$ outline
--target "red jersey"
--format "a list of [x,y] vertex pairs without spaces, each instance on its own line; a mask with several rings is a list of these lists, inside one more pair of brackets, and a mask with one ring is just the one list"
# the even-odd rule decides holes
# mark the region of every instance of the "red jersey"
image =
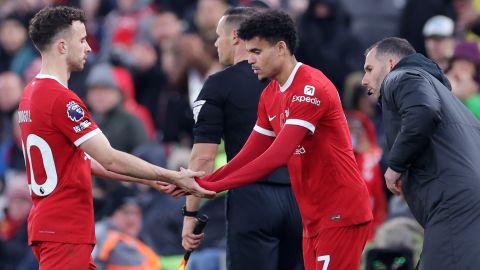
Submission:
[[366,186],[360,175],[353,153],[349,130],[337,90],[325,75],[320,71],[304,64],[298,63],[292,72],[284,86],[281,86],[273,79],[263,92],[260,99],[257,122],[254,130],[267,136],[276,136],[285,125],[298,125],[307,128],[310,132],[298,147],[288,162],[288,166],[293,190],[302,216],[305,237],[315,236],[320,229],[364,223],[372,219],[372,211]]
[[86,107],[78,96],[59,82],[55,77],[39,74],[26,86],[19,105],[19,121],[29,186],[31,192],[33,204],[28,219],[28,239],[30,244],[34,241],[47,241],[68,243],[91,244],[95,243],[93,206],[91,174],[91,163],[89,158],[78,146],[92,137],[101,132],[91,119]]

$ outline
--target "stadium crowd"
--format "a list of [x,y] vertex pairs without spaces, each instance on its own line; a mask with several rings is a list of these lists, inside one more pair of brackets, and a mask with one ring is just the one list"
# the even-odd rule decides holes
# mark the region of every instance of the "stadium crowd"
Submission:
[[[0,269],[37,269],[36,261],[27,243],[27,218],[31,204],[26,177],[16,111],[24,86],[40,71],[40,58],[28,36],[28,22],[36,12],[47,5],[68,5],[82,8],[86,15],[87,40],[93,51],[83,72],[73,73],[68,86],[86,102],[93,118],[115,148],[138,156],[152,163],[174,170],[188,166],[192,144],[193,103],[208,76],[224,68],[218,61],[215,44],[217,23],[228,7],[237,5],[286,10],[295,18],[300,36],[296,54],[299,61],[319,69],[329,77],[338,89],[347,118],[357,163],[369,190],[374,213],[374,224],[365,253],[364,269],[382,269],[383,264],[415,264],[422,246],[423,230],[413,217],[402,197],[391,194],[385,187],[383,175],[385,169],[385,140],[379,108],[362,85],[364,50],[383,37],[396,36],[406,38],[417,50],[436,62],[446,74],[452,85],[453,94],[480,120],[480,0],[363,0],[41,0],[0,0],[0,208]],[[98,243],[93,255],[99,269],[116,269],[108,266],[120,264],[119,257],[135,260],[135,256],[147,256],[150,269],[175,269],[184,250],[181,245],[183,217],[179,211],[185,203],[185,198],[177,199],[144,186],[128,185],[96,178],[93,184],[93,191]],[[225,225],[224,198],[220,196],[203,204],[202,211],[210,216],[205,239],[200,250],[192,255],[190,270],[225,269]],[[225,163],[225,154],[222,149],[217,156],[217,168]]]

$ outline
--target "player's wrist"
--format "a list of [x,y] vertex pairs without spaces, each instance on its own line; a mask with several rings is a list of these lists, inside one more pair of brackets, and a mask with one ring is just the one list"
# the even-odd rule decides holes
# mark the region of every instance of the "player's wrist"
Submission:
[[181,186],[182,177],[182,173],[179,171],[170,171],[170,173],[168,177],[170,180],[169,182],[177,186]]

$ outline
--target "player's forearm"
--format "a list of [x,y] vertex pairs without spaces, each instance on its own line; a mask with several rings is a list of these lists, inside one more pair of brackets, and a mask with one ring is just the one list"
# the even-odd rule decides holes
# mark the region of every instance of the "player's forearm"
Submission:
[[195,145],[193,150],[192,151],[192,155],[189,164],[188,168],[194,171],[203,171],[208,174],[212,172],[214,170],[214,166],[216,154],[216,150],[213,154],[206,153],[208,154],[196,153],[195,149]]
[[156,166],[130,154],[112,148],[108,140],[103,133],[101,133],[94,136],[80,145],[80,148],[86,153],[101,164],[107,171],[123,175],[146,180],[160,180],[169,183],[176,184],[177,181],[181,179],[188,179],[188,177],[182,177],[182,173],[169,170]]
[[149,163],[130,154],[120,151],[113,149],[112,158],[108,163],[102,165],[110,172],[120,174],[129,177],[128,179],[133,180],[133,178],[156,181],[158,180],[163,181],[169,183],[175,184],[178,179],[180,179],[180,175],[178,172],[162,168]]
[[91,168],[92,174],[96,176],[104,179],[108,179],[127,182],[136,183],[147,185],[151,185],[155,182],[148,180],[142,179],[129,176],[120,174],[110,171],[106,169],[99,163],[95,160],[91,158]]

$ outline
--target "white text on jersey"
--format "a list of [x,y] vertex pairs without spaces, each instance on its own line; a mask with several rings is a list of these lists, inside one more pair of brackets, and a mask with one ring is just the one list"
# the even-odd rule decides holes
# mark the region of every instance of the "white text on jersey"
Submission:
[[319,99],[315,97],[313,99],[312,97],[300,96],[294,95],[292,99],[292,102],[305,102],[310,103],[317,106],[320,106],[320,102],[321,103]]
[[78,133],[84,130],[90,126],[91,124],[91,123],[88,119],[82,122],[78,125],[73,127],[74,131],[77,133]]
[[19,110],[18,113],[18,118],[19,123],[25,123],[32,122],[30,116],[30,110]]

